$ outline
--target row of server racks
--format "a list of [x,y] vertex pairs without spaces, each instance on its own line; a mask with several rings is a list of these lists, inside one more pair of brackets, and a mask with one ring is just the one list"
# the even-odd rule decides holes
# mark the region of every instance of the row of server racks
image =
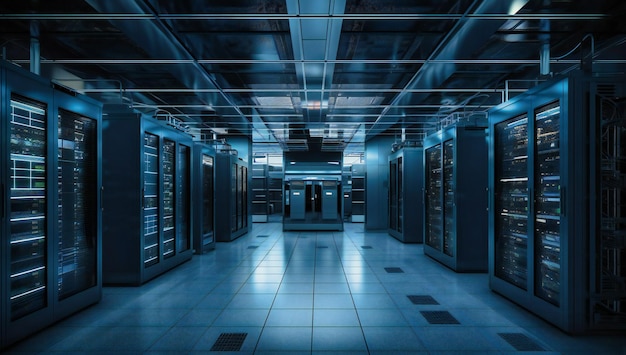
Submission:
[[116,284],[139,285],[191,258],[193,252],[192,245],[190,190],[192,140],[189,135],[166,126],[153,118],[134,112],[124,105],[106,105],[105,110],[103,136],[104,142],[103,161],[105,186],[103,224],[103,251],[106,256],[103,261],[104,284]]
[[457,272],[487,272],[487,180],[488,164],[486,127],[456,124],[427,137],[424,141],[423,159],[424,173],[424,206],[423,213],[424,253]]
[[[247,167],[232,150],[212,143],[193,141],[190,135],[147,115],[136,112],[124,105],[106,105],[103,121],[103,162],[107,193],[104,195],[103,240],[103,282],[110,285],[140,285],[192,258],[192,254],[201,254],[214,249],[216,241],[229,241],[247,232]],[[220,209],[214,208],[219,200]]]
[[0,143],[0,194],[2,201],[0,208],[0,349],[5,347],[77,311],[99,301],[102,293],[101,260],[101,162],[101,104],[50,82],[3,61],[0,65]]
[[566,77],[545,83],[494,108],[489,112],[490,128],[489,152],[491,161],[489,173],[489,280],[491,288],[569,333],[626,329],[626,211],[623,207],[626,189],[626,145],[626,86],[624,78],[602,78],[576,72]]

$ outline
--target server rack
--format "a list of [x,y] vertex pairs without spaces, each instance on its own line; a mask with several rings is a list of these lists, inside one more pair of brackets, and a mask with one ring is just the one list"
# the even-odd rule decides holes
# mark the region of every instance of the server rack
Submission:
[[458,272],[486,272],[488,267],[487,216],[487,194],[486,196],[488,164],[486,127],[456,126],[449,127],[424,139],[424,181],[425,208],[423,212],[425,241],[424,250],[425,254]]
[[268,171],[268,187],[269,209],[269,214],[283,214],[283,174],[282,167],[276,167],[269,164]]
[[252,213],[253,222],[268,222],[268,217],[269,206],[268,197],[268,165],[264,164],[253,164],[252,175],[252,206],[253,210]]
[[[615,153],[617,149],[623,149],[620,142],[607,137],[611,125],[623,126],[625,87],[623,78],[606,78],[592,77],[576,72],[566,77],[550,81],[490,110],[490,160],[489,183],[490,199],[489,226],[489,272],[491,288],[568,332],[576,333],[604,329],[626,329],[624,305],[626,297],[623,287],[626,277],[624,269],[617,266],[625,254],[623,224],[610,222],[622,218],[619,209],[623,196],[615,193],[625,186],[623,180],[602,180],[606,173],[618,178],[622,176],[620,164],[615,165],[614,155],[604,156],[605,148]],[[606,87],[612,88],[612,94],[603,93]]]
[[225,242],[232,241],[248,232],[248,168],[246,163],[237,157],[235,150],[221,150],[216,153],[216,165],[215,169],[216,177],[215,184],[220,187],[215,190],[216,204],[221,207],[215,209],[215,231],[216,241]]
[[344,166],[342,170],[343,199],[344,213],[343,211],[344,221],[350,220],[352,212],[352,183],[351,166]]
[[0,348],[5,347],[81,309],[99,301],[102,293],[101,262],[101,215],[100,204],[102,180],[99,157],[101,153],[101,104],[61,87],[8,63],[0,62],[1,99],[0,133],[2,145],[0,161],[0,194],[3,198],[0,208],[1,228],[0,251]]
[[196,254],[202,254],[208,251],[215,249],[214,216],[215,204],[215,151],[212,146],[196,142],[193,146],[193,164],[192,168],[193,182],[192,190],[193,236],[193,241],[194,249]]
[[352,209],[351,222],[365,222],[365,164],[353,164],[351,169],[352,171]]
[[423,153],[422,148],[412,147],[405,147],[391,154],[388,159],[389,163],[389,182],[388,199],[389,203],[388,216],[388,234],[405,243],[423,243],[423,230],[421,221],[423,213],[423,197],[422,193],[423,185],[423,174],[421,170],[423,169]]
[[103,165],[107,191],[104,200],[103,278],[105,284],[118,284],[139,285],[190,259],[192,255],[191,240],[191,197],[190,192],[192,140],[190,136],[145,115],[134,112],[124,105],[106,105],[103,134]]

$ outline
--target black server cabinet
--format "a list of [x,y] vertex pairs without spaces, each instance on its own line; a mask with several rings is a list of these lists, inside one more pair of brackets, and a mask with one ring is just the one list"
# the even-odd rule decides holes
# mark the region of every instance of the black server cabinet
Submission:
[[248,168],[246,163],[230,151],[216,153],[216,165],[215,170],[216,178],[215,182],[216,188],[215,192],[216,200],[216,205],[220,207],[215,209],[215,231],[216,241],[223,242],[231,241],[247,233],[248,229]]
[[122,105],[107,105],[105,109],[103,136],[103,162],[106,193],[104,197],[103,260],[103,276],[105,284],[118,284],[139,285],[190,259],[193,251],[191,245],[191,159],[192,141],[190,136],[142,114],[136,113]]
[[268,165],[264,164],[253,164],[252,173],[252,222],[268,222],[269,203],[268,199],[269,195],[268,190]]
[[[489,226],[489,272],[491,288],[568,332],[576,333],[602,329],[625,329],[623,306],[626,298],[623,286],[626,279],[624,269],[619,267],[619,261],[625,254],[623,225],[613,225],[604,213],[618,212],[614,215],[619,221],[620,213],[607,206],[621,206],[622,195],[605,195],[606,191],[625,186],[622,179],[601,181],[605,175],[621,176],[619,164],[611,166],[612,159],[599,152],[605,149],[624,149],[618,140],[605,147],[606,137],[603,130],[613,122],[623,127],[625,83],[615,78],[593,78],[577,73],[545,83],[490,110],[490,160],[489,183],[490,199]],[[604,92],[605,87],[621,89],[621,94]],[[604,110],[598,109],[605,103]]]
[[426,196],[424,214],[424,228],[425,238],[424,253],[430,257],[458,272],[486,272],[488,267],[487,216],[487,178],[488,170],[487,137],[485,127],[451,126],[426,138],[424,142],[424,195]]
[[5,347],[79,310],[100,301],[102,292],[101,263],[101,167],[99,157],[101,153],[101,104],[63,88],[10,64],[2,63],[0,67],[1,96],[0,133],[2,145],[0,161],[1,228],[0,259],[0,298],[0,348]]
[[352,176],[352,190],[351,188],[352,196],[352,209],[351,222],[365,222],[365,183],[366,173],[365,164],[353,164],[351,168]]
[[423,243],[423,238],[422,218],[423,214],[423,175],[422,171],[423,167],[423,155],[422,148],[403,148],[391,154],[388,159],[389,163],[388,216],[388,234],[405,243]]
[[214,213],[215,207],[215,183],[215,151],[212,146],[201,143],[194,143],[193,149],[192,178],[193,183],[192,190],[192,209],[193,217],[192,221],[194,250],[196,254],[202,254],[208,251],[215,249],[215,232],[214,234],[215,217]]
[[344,205],[343,215],[344,221],[350,220],[352,212],[352,183],[351,166],[344,166],[342,173],[343,198],[343,207]]

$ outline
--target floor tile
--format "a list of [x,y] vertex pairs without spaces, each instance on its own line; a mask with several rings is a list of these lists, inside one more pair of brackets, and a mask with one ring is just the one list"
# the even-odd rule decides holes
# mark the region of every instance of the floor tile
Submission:
[[320,293],[314,295],[314,301],[315,309],[343,309],[354,308],[354,303],[353,303],[351,295],[346,293],[334,294],[324,294]]
[[297,294],[279,293],[276,297],[273,304],[272,308],[279,308],[302,309],[313,309],[313,298],[311,294],[307,294],[305,293],[301,294]]
[[385,326],[396,327],[409,326],[409,324],[400,311],[395,309],[357,309],[358,316],[361,324],[363,327],[370,326]]
[[314,288],[314,293],[350,293],[350,289],[348,288],[348,284],[344,282],[342,283],[320,283],[316,282]]
[[230,310],[224,310],[216,319],[212,326],[263,326],[266,320],[269,310],[245,309],[232,309]]
[[275,308],[270,311],[266,324],[266,326],[312,326],[313,324],[313,311],[310,309],[281,309]]
[[311,347],[312,327],[269,327],[265,326],[263,330],[256,348],[256,350],[263,351],[289,351],[293,350],[300,351],[310,351]]
[[361,328],[359,327],[329,327],[317,326],[313,328],[313,340],[312,349],[315,351],[334,351],[338,352],[345,351],[363,351],[367,349]]
[[411,328],[407,327],[362,327],[369,350],[375,350],[398,351],[403,351],[426,350],[426,348]]
[[234,296],[229,304],[227,305],[226,310],[231,309],[269,309],[274,301],[275,296],[274,294],[262,293],[257,294],[255,293],[239,293]]
[[360,325],[355,309],[315,309],[313,315],[313,324],[315,327],[322,326],[330,326],[343,327],[347,326],[354,327]]
[[149,348],[149,351],[191,351],[206,331],[206,327],[199,326],[201,327],[178,327],[172,328],[166,333],[155,343]]
[[396,309],[397,307],[395,303],[392,299],[388,294],[354,294],[352,295],[356,309]]

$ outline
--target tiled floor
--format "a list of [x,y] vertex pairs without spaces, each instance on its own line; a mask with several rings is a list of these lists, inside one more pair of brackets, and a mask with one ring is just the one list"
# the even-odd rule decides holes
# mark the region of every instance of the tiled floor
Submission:
[[[353,353],[357,354],[400,353],[438,354],[459,352],[492,353],[518,353],[497,333],[521,333],[547,353],[626,354],[626,337],[614,336],[570,337],[489,290],[486,274],[457,274],[425,256],[421,245],[404,245],[385,233],[363,232],[363,224],[346,224],[344,232],[283,232],[279,223],[255,224],[250,233],[230,243],[218,243],[216,251],[199,256],[141,287],[105,287],[102,302],[14,346],[8,352],[43,353],[194,353],[210,352],[221,333],[247,333],[238,353],[272,354],[281,353]],[[460,324],[430,325],[420,311],[448,311]],[[431,295],[439,305],[414,305],[406,295]],[[385,267],[400,267],[404,273],[387,273]]]

